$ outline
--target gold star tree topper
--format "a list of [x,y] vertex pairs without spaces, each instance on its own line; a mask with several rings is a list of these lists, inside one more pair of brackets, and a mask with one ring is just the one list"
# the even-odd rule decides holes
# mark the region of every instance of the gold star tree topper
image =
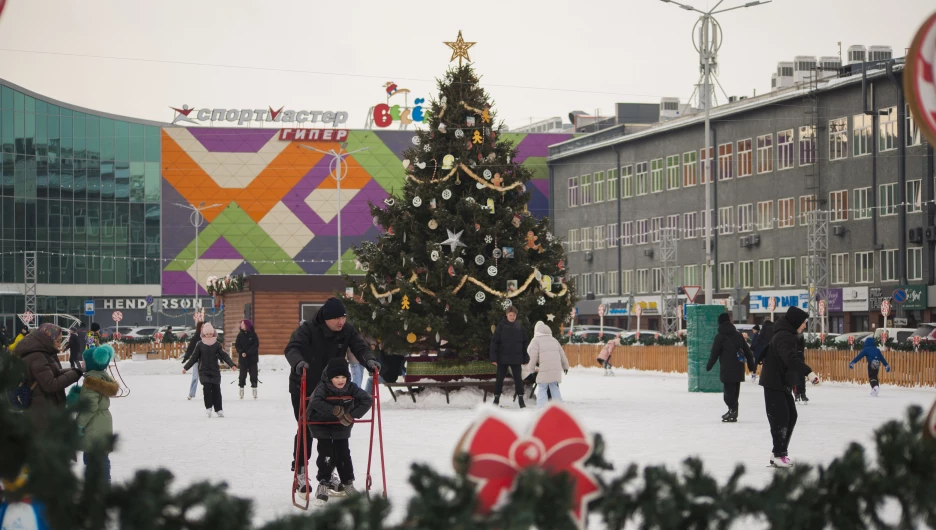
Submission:
[[462,65],[462,58],[470,62],[470,59],[468,51],[477,42],[467,42],[463,39],[461,30],[459,30],[457,38],[455,42],[443,42],[453,50],[452,56],[450,62],[458,58],[460,68]]

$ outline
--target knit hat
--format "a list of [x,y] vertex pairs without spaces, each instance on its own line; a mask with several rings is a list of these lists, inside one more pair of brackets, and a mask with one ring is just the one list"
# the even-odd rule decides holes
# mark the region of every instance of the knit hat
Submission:
[[115,353],[112,347],[108,345],[103,345],[98,347],[86,349],[83,353],[82,357],[88,370],[94,370],[101,371],[105,370],[112,360],[113,360]]
[[784,318],[795,328],[793,329],[798,329],[808,318],[808,314],[800,308],[793,306],[791,306],[787,311]]
[[346,310],[343,304],[339,299],[332,297],[327,300],[323,306],[321,311],[324,320],[331,320],[346,316]]
[[760,325],[756,324],[755,324],[752,329],[754,331],[760,331]]
[[201,342],[208,346],[214,345],[217,341],[217,333],[213,327],[211,323],[205,322],[202,328],[201,335]]
[[54,343],[58,343],[61,338],[62,330],[59,326],[51,323],[42,323],[36,331],[41,334],[48,336],[52,341]]
[[326,379],[330,380],[335,377],[340,375],[346,377],[349,381],[351,378],[348,361],[341,357],[330,359],[325,370]]
[[728,322],[730,323],[731,319],[729,313],[723,313],[718,316],[718,324],[720,324]]
[[90,327],[91,332],[99,332],[100,330],[101,329],[99,324],[95,322],[91,324],[91,329]]

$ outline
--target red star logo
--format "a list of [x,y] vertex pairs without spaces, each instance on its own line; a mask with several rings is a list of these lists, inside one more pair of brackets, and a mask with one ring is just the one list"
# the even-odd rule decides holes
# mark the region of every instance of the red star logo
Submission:
[[186,117],[194,110],[194,108],[190,108],[186,109],[185,110],[172,107],[169,107],[173,110],[182,115]]

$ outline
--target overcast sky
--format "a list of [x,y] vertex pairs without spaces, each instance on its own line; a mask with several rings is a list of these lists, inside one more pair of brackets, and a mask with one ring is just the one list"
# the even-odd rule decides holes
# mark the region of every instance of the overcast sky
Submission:
[[[174,116],[168,107],[265,108],[348,111],[350,128],[363,128],[369,107],[384,100],[383,83],[393,81],[416,97],[432,93],[435,79],[446,70],[452,52],[441,42],[454,40],[460,28],[466,40],[478,42],[469,52],[502,120],[512,127],[578,110],[612,113],[615,102],[656,102],[670,95],[687,101],[698,78],[698,58],[690,39],[696,15],[656,0],[581,1],[515,0],[449,2],[413,0],[408,2],[288,0],[165,0],[145,2],[134,0],[8,0],[0,22],[0,77],[47,96],[91,109],[165,122]],[[767,92],[776,63],[801,55],[837,55],[840,40],[843,55],[850,44],[890,44],[901,57],[918,27],[934,9],[933,0],[778,0],[773,3],[719,15],[725,36],[719,59],[721,84],[730,96]],[[695,7],[714,5],[718,0],[694,0]],[[726,0],[722,8],[743,4],[743,0]]]

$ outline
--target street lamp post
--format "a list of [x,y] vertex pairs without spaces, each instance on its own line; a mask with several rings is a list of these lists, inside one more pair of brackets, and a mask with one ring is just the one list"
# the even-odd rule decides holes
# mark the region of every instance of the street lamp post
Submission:
[[341,182],[345,175],[342,174],[342,164],[347,169],[346,157],[355,153],[368,150],[368,147],[363,147],[350,152],[342,152],[344,145],[336,152],[333,148],[327,152],[308,145],[301,145],[303,148],[333,157],[329,164],[329,170],[332,177],[336,180],[337,186],[337,220],[338,224],[337,249],[338,256],[337,257],[338,275],[341,275],[342,248],[341,237]]
[[712,304],[712,246],[711,242],[713,225],[713,219],[711,189],[714,172],[714,150],[711,145],[710,115],[711,99],[711,65],[721,44],[721,29],[713,15],[742,8],[746,8],[764,4],[771,3],[772,0],[761,0],[751,1],[739,6],[724,9],[715,11],[725,0],[720,0],[713,8],[706,12],[689,5],[671,0],[659,0],[665,3],[672,3],[684,10],[697,12],[702,15],[699,20],[701,24],[700,39],[697,48],[700,54],[700,60],[703,71],[703,92],[702,96],[704,107],[704,144],[703,151],[706,157],[705,162],[708,166],[707,179],[705,183],[705,211],[704,215],[705,229],[705,253],[706,257],[705,278],[705,304]]
[[195,291],[194,289],[195,297],[193,301],[193,311],[195,310],[199,296],[198,292],[199,284],[198,264],[199,254],[199,246],[198,229],[204,221],[204,217],[202,211],[221,206],[221,204],[216,204],[205,206],[205,202],[201,202],[198,207],[192,205],[187,203],[173,203],[174,205],[191,210],[190,219],[195,231]]

